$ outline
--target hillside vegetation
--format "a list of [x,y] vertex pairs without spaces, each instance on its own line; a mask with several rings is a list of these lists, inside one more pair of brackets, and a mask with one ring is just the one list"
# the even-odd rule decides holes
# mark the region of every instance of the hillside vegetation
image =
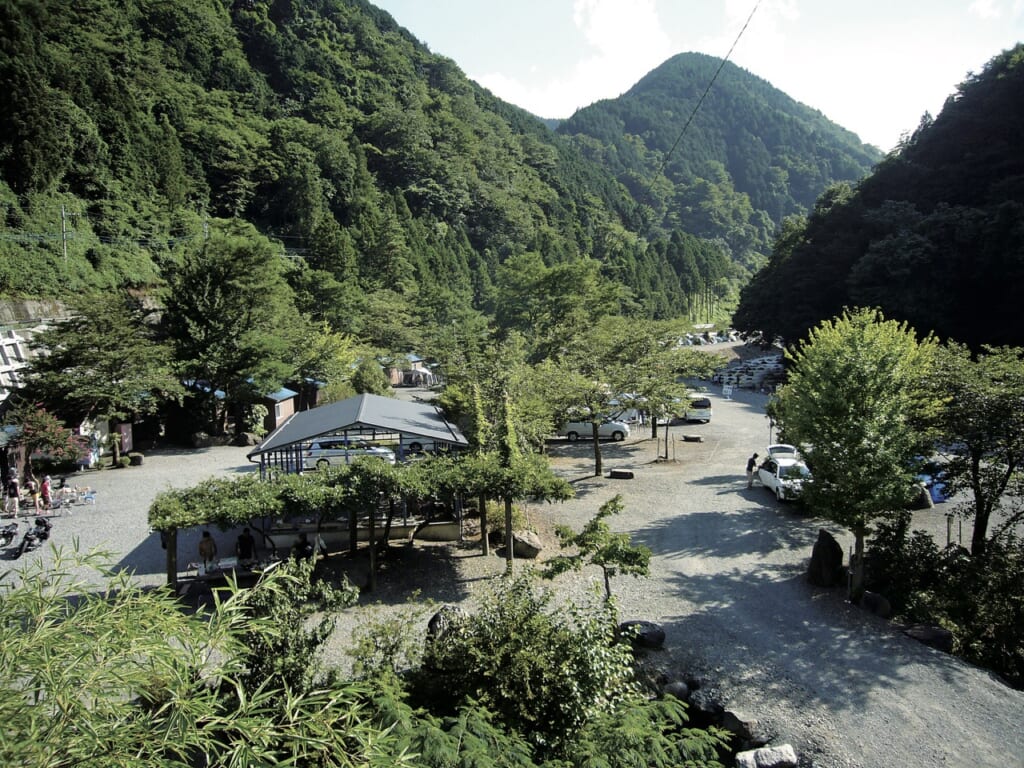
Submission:
[[882,156],[877,149],[863,144],[855,135],[743,69],[705,54],[687,53],[670,58],[618,99],[601,101],[583,109],[559,125],[558,133],[570,137],[583,154],[609,168],[643,206],[653,226],[670,230],[681,229],[697,236],[723,240],[736,260],[748,266],[760,266],[757,255],[767,253],[777,226],[785,216],[809,209],[822,191],[837,181],[859,181]]
[[[465,77],[454,61],[431,53],[385,13],[363,0],[198,0],[191,4],[136,0],[93,0],[84,3],[14,0],[0,9],[0,78],[6,102],[0,116],[0,296],[56,297],[124,285],[149,290],[179,267],[182,250],[203,242],[211,219],[242,219],[295,261],[289,277],[300,311],[372,345],[406,347],[422,338],[422,329],[460,321],[468,310],[494,316],[498,267],[512,257],[535,253],[547,267],[595,258],[604,275],[628,288],[621,310],[653,317],[708,317],[724,310],[764,253],[777,217],[807,203],[831,180],[861,176],[874,157],[845,133],[737,69],[729,67],[656,185],[655,201],[645,186],[671,133],[680,127],[692,101],[683,96],[705,86],[713,60],[684,57],[651,74],[622,105],[622,132],[584,137],[585,110],[556,135],[540,120],[495,98]],[[661,106],[657,140],[633,162],[609,159],[637,142],[641,123],[652,122],[640,95],[658,92]],[[762,169],[772,169],[772,191],[757,188]],[[382,337],[382,317],[404,332]]]
[[1019,45],[993,58],[981,73],[968,77],[949,98],[937,118],[924,117],[919,128],[858,185],[837,185],[821,197],[808,218],[792,218],[785,223],[770,261],[745,290],[736,317],[737,326],[797,340],[820,321],[839,314],[845,306],[880,307],[887,317],[908,321],[920,334],[929,332],[979,348],[980,344],[1024,345],[1024,322],[1017,307],[1024,278],[1024,145],[1020,128],[1024,115],[1024,45]]

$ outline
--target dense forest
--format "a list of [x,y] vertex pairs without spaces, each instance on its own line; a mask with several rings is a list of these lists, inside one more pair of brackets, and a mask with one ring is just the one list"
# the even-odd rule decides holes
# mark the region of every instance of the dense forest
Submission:
[[586,107],[558,126],[558,132],[570,138],[583,154],[611,170],[643,206],[654,227],[685,232],[725,242],[735,260],[753,269],[760,265],[757,256],[768,251],[778,225],[785,216],[808,210],[822,191],[837,181],[857,181],[882,155],[815,110],[797,102],[763,80],[730,63],[700,53],[679,54],[652,71],[623,96]]
[[840,313],[845,306],[878,306],[887,317],[904,320],[921,333],[931,332],[978,348],[983,344],[1024,345],[1024,323],[1017,306],[1024,281],[1024,144],[1020,137],[1024,117],[1024,45],[1019,45],[993,58],[981,73],[968,77],[948,99],[938,117],[925,116],[918,128],[866,178],[856,185],[837,185],[820,198],[808,217],[793,217],[784,223],[769,264],[746,286],[735,319],[738,326],[796,340],[820,321]]
[[783,216],[808,204],[832,181],[860,179],[877,157],[848,134],[740,69],[727,68],[675,153],[665,151],[671,135],[681,129],[695,93],[709,83],[714,59],[680,56],[644,80],[615,110],[618,132],[590,130],[610,104],[582,111],[554,134],[541,120],[497,99],[464,76],[454,61],[430,52],[388,15],[363,0],[200,0],[190,4],[135,0],[93,0],[83,3],[13,0],[0,9],[0,89],[4,103],[0,115],[0,297],[59,297],[120,285],[148,291],[182,266],[185,251],[204,241],[214,219],[243,220],[289,259],[288,277],[299,312],[373,347],[402,350],[424,343],[429,329],[502,314],[496,281],[508,259],[535,254],[546,268],[593,259],[607,278],[625,286],[619,310],[654,318],[719,316],[768,252],[770,235]]

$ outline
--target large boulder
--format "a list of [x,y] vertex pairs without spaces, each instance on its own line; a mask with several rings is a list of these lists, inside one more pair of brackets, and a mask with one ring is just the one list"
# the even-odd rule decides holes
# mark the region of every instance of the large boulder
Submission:
[[946,653],[952,653],[954,645],[954,636],[950,630],[938,626],[920,624],[911,626],[904,630],[905,634],[928,646]]
[[691,691],[687,683],[682,680],[674,680],[665,684],[662,689],[662,696],[672,696],[681,701],[686,702],[689,700]]
[[731,710],[725,710],[722,714],[719,726],[733,735],[732,743],[739,745],[739,750],[752,750],[763,746],[768,742],[770,737],[766,730],[757,719],[748,716]]
[[535,559],[543,549],[543,544],[538,534],[532,531],[527,531],[514,531],[512,535],[513,543],[513,553],[516,558],[525,559]]
[[788,744],[778,746],[765,747],[738,753],[736,757],[736,768],[796,768],[798,763],[794,748]]
[[630,620],[619,624],[619,636],[631,643],[634,648],[640,648],[657,649],[663,647],[666,637],[664,629],[656,623],[643,620]]
[[452,605],[443,605],[430,619],[427,626],[427,637],[429,641],[439,641],[461,629],[466,622],[468,617],[466,613],[461,607]]
[[845,570],[843,566],[843,552],[842,548],[833,536],[826,530],[820,528],[818,538],[813,547],[807,574],[808,581],[814,585],[828,588],[841,585],[845,578]]
[[891,618],[892,613],[892,608],[887,598],[880,594],[865,590],[858,603],[860,607],[868,612],[885,619]]

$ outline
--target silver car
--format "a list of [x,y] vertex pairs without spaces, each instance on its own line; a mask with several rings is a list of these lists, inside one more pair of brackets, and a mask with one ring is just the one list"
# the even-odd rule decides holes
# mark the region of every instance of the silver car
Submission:
[[385,447],[374,445],[360,439],[337,437],[321,438],[309,444],[303,451],[303,465],[305,469],[323,469],[330,466],[336,466],[349,464],[356,459],[365,456],[377,457],[391,464],[395,464],[395,455],[393,451]]

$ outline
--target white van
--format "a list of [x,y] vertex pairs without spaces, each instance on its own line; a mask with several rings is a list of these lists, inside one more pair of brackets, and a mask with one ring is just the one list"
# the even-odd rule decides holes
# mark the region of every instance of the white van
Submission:
[[[604,421],[599,424],[598,433],[599,439],[611,439],[617,442],[623,440],[630,435],[630,429],[628,423],[617,421]],[[582,439],[592,439],[593,431],[592,422],[587,421],[583,422],[568,422],[559,430],[558,435],[566,437],[573,442]]]
[[683,417],[686,422],[698,422],[709,423],[712,417],[712,405],[710,400],[706,395],[695,393],[689,395]]

